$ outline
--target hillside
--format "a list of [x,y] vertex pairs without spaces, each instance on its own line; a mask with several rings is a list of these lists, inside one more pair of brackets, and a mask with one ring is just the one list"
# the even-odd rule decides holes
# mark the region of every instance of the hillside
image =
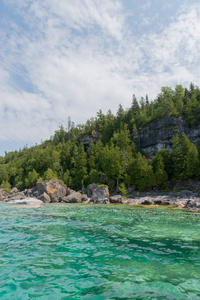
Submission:
[[198,146],[200,139],[200,91],[198,87],[191,83],[189,89],[184,88],[179,84],[174,90],[168,87],[161,88],[161,93],[150,103],[147,96],[138,102],[134,95],[131,107],[125,110],[120,103],[116,116],[110,111],[104,115],[100,109],[96,117],[90,119],[83,125],[75,126],[68,118],[68,128],[60,127],[51,138],[40,145],[14,152],[6,153],[5,157],[0,157],[0,186],[8,190],[15,185],[20,190],[34,186],[37,180],[48,180],[52,178],[61,179],[69,187],[77,190],[94,182],[108,185],[111,190],[117,188],[119,192],[125,193],[126,187],[133,186],[140,191],[155,187],[166,188],[172,180],[200,179],[199,156]]

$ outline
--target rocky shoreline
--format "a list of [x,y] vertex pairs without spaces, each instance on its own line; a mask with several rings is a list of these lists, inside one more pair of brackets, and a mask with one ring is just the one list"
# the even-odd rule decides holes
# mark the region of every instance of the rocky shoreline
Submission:
[[87,204],[91,203],[96,204],[116,204],[137,205],[161,206],[161,205],[181,208],[185,208],[189,211],[200,212],[200,198],[197,193],[192,192],[188,190],[181,190],[174,195],[175,193],[171,191],[166,194],[157,192],[135,193],[126,198],[125,198],[120,195],[109,195],[108,187],[103,185],[92,184],[88,187],[87,194],[83,192],[78,192],[65,187],[59,180],[51,180],[48,182],[43,183],[39,181],[36,186],[31,189],[27,189],[20,192],[17,188],[13,188],[9,194],[4,191],[5,190],[0,189],[0,201],[22,206],[35,208],[44,206],[47,203],[83,203]]

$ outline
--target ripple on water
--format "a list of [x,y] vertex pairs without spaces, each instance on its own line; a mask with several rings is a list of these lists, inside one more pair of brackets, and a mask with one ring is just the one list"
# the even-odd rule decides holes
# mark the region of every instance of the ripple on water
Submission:
[[99,206],[91,205],[49,205],[40,209],[6,209],[6,205],[0,205],[0,265],[1,269],[0,278],[0,299],[7,299],[134,299],[200,299],[200,238],[199,233],[200,215],[188,213],[182,210],[143,208],[136,208],[128,206],[103,205]]

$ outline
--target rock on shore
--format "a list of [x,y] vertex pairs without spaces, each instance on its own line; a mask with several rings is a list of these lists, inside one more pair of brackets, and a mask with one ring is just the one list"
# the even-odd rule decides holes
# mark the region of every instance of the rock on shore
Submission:
[[107,186],[94,184],[90,184],[87,191],[87,195],[80,192],[75,191],[65,187],[61,181],[57,180],[51,180],[48,182],[43,182],[45,183],[38,182],[36,187],[20,192],[15,188],[12,189],[10,194],[7,194],[4,190],[0,189],[0,201],[3,201],[11,203],[19,204],[36,207],[40,207],[44,205],[44,203],[60,202],[65,203],[77,203],[114,204],[141,205],[160,205],[171,206],[175,207],[186,208],[190,211],[200,212],[200,197],[196,194],[188,190],[183,190],[177,193],[175,198],[174,193],[170,192],[167,194],[159,194],[154,192],[144,193],[135,193],[132,197],[124,198],[120,195],[109,195],[109,191]]
[[20,205],[20,207],[31,208],[36,208],[43,207],[44,205],[44,203],[40,200],[33,198],[24,198],[26,199],[17,200],[19,199],[15,200],[12,200],[8,201],[8,203],[13,204]]

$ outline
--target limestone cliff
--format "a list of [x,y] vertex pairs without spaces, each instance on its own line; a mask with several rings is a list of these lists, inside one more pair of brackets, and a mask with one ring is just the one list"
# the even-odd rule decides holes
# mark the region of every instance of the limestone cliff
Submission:
[[99,132],[94,130],[93,130],[91,134],[92,135],[84,135],[78,140],[81,142],[82,142],[86,149],[88,148],[91,142],[96,143],[98,140],[99,136]]
[[138,134],[139,146],[144,152],[150,156],[154,155],[158,151],[161,149],[167,149],[172,150],[172,139],[174,135],[184,132],[192,142],[196,145],[200,142],[200,124],[195,127],[191,128],[188,127],[182,117],[177,118],[173,116],[166,116],[161,119],[157,121],[152,122],[145,127],[141,130],[140,130]]

